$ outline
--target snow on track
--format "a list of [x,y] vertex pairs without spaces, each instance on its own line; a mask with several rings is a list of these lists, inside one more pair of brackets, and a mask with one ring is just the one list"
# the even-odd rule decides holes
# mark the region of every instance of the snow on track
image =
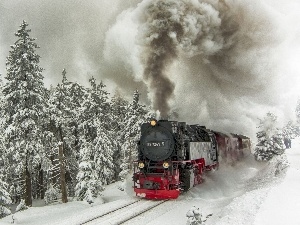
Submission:
[[122,199],[115,201],[103,204],[97,206],[93,206],[77,214],[70,218],[67,218],[63,221],[61,220],[55,223],[51,222],[51,225],[67,225],[84,224],[88,223],[88,222],[97,217],[100,217],[106,215],[123,207],[127,207],[129,205],[134,204],[139,201],[140,201],[140,199],[134,198],[124,198],[126,199]]
[[126,207],[121,208],[118,210],[112,212],[104,216],[86,223],[83,224],[92,225],[100,225],[98,224],[105,225],[112,225],[112,224],[116,225],[121,224],[132,219],[149,210],[165,202],[166,201],[154,201],[143,200],[139,201],[134,202],[136,203],[131,204]]

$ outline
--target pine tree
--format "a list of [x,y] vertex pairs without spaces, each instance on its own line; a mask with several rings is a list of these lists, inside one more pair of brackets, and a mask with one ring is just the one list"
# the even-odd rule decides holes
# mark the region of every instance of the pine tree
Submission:
[[112,98],[110,104],[111,111],[110,113],[112,117],[111,125],[112,137],[116,144],[114,153],[113,154],[113,161],[115,165],[114,170],[114,179],[117,180],[119,179],[119,173],[124,169],[121,169],[122,160],[121,159],[121,151],[124,140],[124,133],[125,135],[124,129],[126,121],[127,110],[129,107],[129,102],[122,98],[120,94],[117,91],[114,96]]
[[86,89],[81,85],[76,82],[75,83],[67,80],[66,71],[64,68],[62,75],[63,75],[62,83],[61,87],[64,98],[63,99],[63,111],[65,123],[64,126],[65,127],[64,132],[65,132],[64,137],[65,144],[64,147],[64,152],[66,161],[67,171],[67,179],[69,194],[74,197],[75,193],[76,177],[77,176],[79,164],[77,159],[79,158],[80,144],[80,137],[79,128],[81,121],[81,107],[87,95]]
[[52,168],[51,157],[57,153],[53,147],[53,143],[56,143],[53,133],[49,130],[50,120],[49,107],[49,103],[50,91],[46,89],[45,94],[45,103],[44,101],[45,109],[40,116],[42,122],[42,126],[41,130],[42,130],[41,140],[44,147],[44,151],[39,153],[39,159],[36,168],[35,173],[33,173],[33,184],[35,184],[33,190],[33,197],[44,199],[46,190],[49,183],[50,174]]
[[16,212],[21,211],[28,209],[28,206],[26,204],[24,199],[22,199],[19,204],[16,208]]
[[300,125],[300,100],[299,98],[296,108],[296,115],[298,124]]
[[296,134],[296,128],[292,121],[289,121],[283,128],[283,133],[284,137],[286,137],[290,139],[291,139],[295,138]]
[[[49,119],[48,124],[48,139],[50,144],[48,147],[49,154],[54,168],[57,167],[55,159],[58,158],[57,154],[58,144],[59,142],[63,143],[63,152],[66,171],[66,181],[68,186],[69,196],[74,196],[75,194],[76,176],[78,172],[78,164],[77,159],[79,156],[79,122],[80,116],[78,112],[84,98],[85,89],[77,83],[70,82],[67,78],[67,73],[65,69],[62,72],[62,82],[58,84],[55,88],[50,89],[49,93],[48,108]],[[57,171],[52,171],[52,178],[61,172]],[[58,181],[54,178],[53,178],[51,182],[53,186]]]
[[3,175],[4,174],[0,173],[0,219],[10,214],[11,214],[11,212],[9,208],[7,208],[7,204],[8,205],[12,203],[10,196],[10,194],[8,192],[8,187],[7,183],[3,181]]
[[103,124],[98,120],[96,120],[97,130],[97,136],[94,142],[96,151],[95,152],[94,160],[95,162],[95,167],[98,177],[99,181],[104,185],[110,184],[113,180],[114,170],[113,156],[114,150],[116,145],[114,140],[112,140],[112,136],[110,132],[104,128]]
[[[105,185],[110,183],[112,181],[114,172],[114,166],[112,160],[115,145],[109,128],[111,120],[109,116],[109,105],[107,99],[108,93],[104,90],[105,86],[102,82],[97,86],[95,78],[91,78],[90,81],[91,86],[86,97],[81,109],[81,115],[82,115],[80,127],[81,137],[81,152],[83,153],[80,158],[81,162],[80,164],[88,165],[91,174],[95,173],[96,178],[90,176],[86,176],[92,180],[90,181],[85,180],[85,184],[89,182],[94,183],[94,179],[96,179],[98,183],[98,192],[104,190]],[[76,191],[78,194],[78,188],[83,185],[77,185]],[[82,197],[87,194],[85,193],[81,192]],[[82,189],[87,192],[89,189]],[[81,170],[78,174],[82,174]],[[92,191],[91,193],[97,193]]]
[[45,193],[45,204],[48,204],[53,202],[58,199],[58,196],[59,190],[56,188],[51,184],[50,184],[46,192]]
[[282,131],[276,127],[277,117],[273,114],[269,112],[264,119],[260,121],[260,126],[259,124],[260,131],[257,132],[257,134],[258,142],[256,146],[254,155],[256,160],[263,161],[267,161],[273,158],[274,155],[279,155],[283,153],[285,148],[284,146],[283,137]]
[[[0,107],[0,175],[4,176],[0,179],[4,182],[7,181],[8,176],[10,175],[9,168],[8,156],[5,145],[5,141],[4,122],[5,122],[4,117],[4,111],[2,107]],[[2,92],[3,88],[3,83],[1,77],[0,79],[0,105],[3,106],[4,104],[4,97]],[[6,176],[3,175],[5,174]]]
[[297,104],[295,112],[296,112],[297,124],[295,126],[296,132],[295,130],[296,136],[300,136],[300,99],[299,99]]
[[76,192],[75,193],[79,201],[80,200],[85,200],[90,203],[92,203],[94,198],[98,196],[99,192],[103,190],[102,188],[102,184],[98,181],[96,173],[94,168],[93,167],[93,163],[90,159],[89,154],[88,152],[84,152],[82,161],[79,165],[79,172],[77,176],[77,184],[75,188]]
[[139,104],[139,97],[140,95],[137,89],[133,94],[133,99],[132,103],[128,107],[124,128],[123,142],[121,152],[121,159],[122,159],[120,176],[121,180],[125,179],[126,175],[129,173],[132,168],[132,164],[135,159],[136,161],[137,155],[137,145],[136,141],[139,139],[140,133],[140,128],[141,124],[150,119],[151,115],[150,111],[146,110],[144,105]]
[[27,28],[28,24],[24,21],[15,35],[18,39],[12,47],[6,62],[7,70],[6,83],[3,91],[5,98],[4,110],[5,112],[5,129],[7,144],[7,148],[10,154],[11,163],[17,176],[23,177],[22,184],[25,202],[28,206],[32,205],[32,177],[31,175],[36,164],[34,158],[43,150],[43,146],[41,142],[41,126],[40,115],[43,114],[44,106],[44,96],[45,90],[43,82],[42,69],[39,65],[40,56],[35,52],[38,47],[34,38],[31,38],[29,34],[31,30]]

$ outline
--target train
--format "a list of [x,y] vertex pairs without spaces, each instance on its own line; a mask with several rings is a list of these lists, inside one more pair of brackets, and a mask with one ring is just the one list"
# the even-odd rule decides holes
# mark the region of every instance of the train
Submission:
[[221,160],[227,163],[234,163],[243,158],[246,154],[250,152],[251,142],[247,136],[229,133],[228,134],[208,129],[204,126],[198,125],[189,125],[185,122],[153,119],[141,125],[141,135],[137,142],[138,154],[137,160],[133,163],[133,186],[136,196],[148,199],[176,199],[181,193],[186,192],[196,185],[203,183],[203,176],[205,172],[218,169]]

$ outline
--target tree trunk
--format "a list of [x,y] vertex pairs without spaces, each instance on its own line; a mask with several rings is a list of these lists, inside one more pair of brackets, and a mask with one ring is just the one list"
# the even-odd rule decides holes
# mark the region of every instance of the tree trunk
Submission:
[[65,170],[63,156],[63,143],[60,143],[59,146],[59,154],[60,170],[60,175],[61,185],[62,197],[62,201],[63,203],[67,203],[68,202],[67,195],[66,185],[65,174]]
[[25,168],[24,172],[25,180],[25,185],[24,198],[26,206],[32,206],[32,190],[31,179],[31,175],[28,169],[28,165],[27,156],[26,158]]
[[41,164],[39,165],[38,178],[38,189],[39,197],[42,199],[44,199],[45,190],[44,189],[44,185],[43,181],[44,183],[43,177],[44,173],[43,175],[43,169],[41,168]]

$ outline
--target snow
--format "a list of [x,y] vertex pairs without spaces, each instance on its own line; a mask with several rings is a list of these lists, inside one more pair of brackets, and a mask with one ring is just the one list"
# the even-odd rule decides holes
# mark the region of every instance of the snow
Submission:
[[283,182],[277,186],[271,189],[267,199],[262,205],[260,211],[259,211],[254,224],[255,225],[265,224],[266,225],[270,224],[274,225],[278,224],[300,224],[300,218],[299,214],[300,204],[300,194],[299,190],[300,186],[300,159],[299,142],[299,138],[298,140],[297,151],[295,148],[287,150],[287,154],[290,167],[287,172]]
[[[219,170],[208,173],[205,177],[204,183],[193,188],[187,193],[182,195],[176,200],[171,200],[156,207],[149,212],[143,214],[138,218],[124,224],[140,224],[143,220],[143,224],[160,225],[162,224],[183,225],[187,223],[187,212],[194,207],[197,208],[204,218],[211,214],[205,223],[207,225],[275,225],[279,224],[300,225],[300,217],[297,213],[300,208],[300,138],[293,140],[292,149],[287,149],[285,155],[275,158],[269,162],[256,162],[251,155],[247,156],[244,160],[233,165],[226,165],[221,163]],[[108,186],[101,197],[97,198],[94,203],[90,204],[83,201],[75,201],[71,199],[68,203],[64,204],[57,202],[51,205],[44,206],[35,201],[32,207],[26,210],[14,213],[15,224],[33,225],[48,224],[64,225],[79,224],[96,215],[100,215],[111,210],[136,200],[130,187],[130,177],[129,175],[126,184],[116,183]],[[5,225],[12,224],[12,214],[0,220],[0,225]],[[120,191],[120,186],[124,187],[125,191]]]

